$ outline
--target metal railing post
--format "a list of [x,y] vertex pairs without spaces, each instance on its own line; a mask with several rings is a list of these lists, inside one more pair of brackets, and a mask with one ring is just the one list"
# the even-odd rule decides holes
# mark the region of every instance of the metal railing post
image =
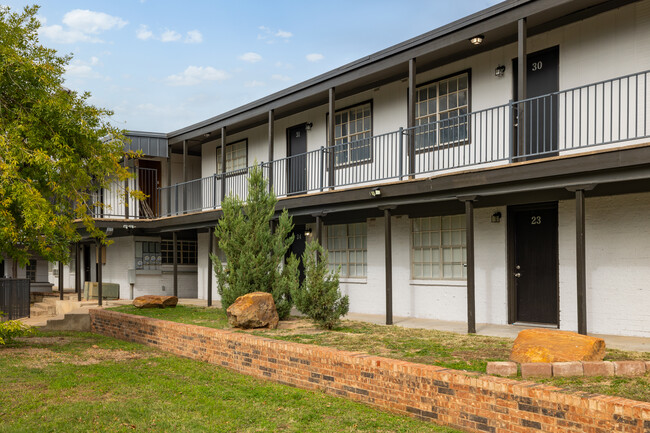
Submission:
[[516,148],[514,140],[515,140],[514,127],[515,127],[514,122],[515,117],[514,112],[514,103],[512,99],[508,102],[509,112],[509,148],[510,146],[509,155],[509,162],[513,163]]
[[398,175],[400,180],[404,179],[403,178],[403,157],[404,159],[403,151],[403,140],[404,128],[400,126],[399,130],[398,135],[399,133],[398,142]]
[[319,160],[320,167],[319,171],[320,173],[320,178],[319,189],[321,193],[323,191],[324,181],[324,169],[325,171],[324,162],[324,154],[325,150],[324,146],[320,146],[320,162]]
[[216,173],[212,175],[213,179],[213,209],[216,209],[217,205],[217,177]]

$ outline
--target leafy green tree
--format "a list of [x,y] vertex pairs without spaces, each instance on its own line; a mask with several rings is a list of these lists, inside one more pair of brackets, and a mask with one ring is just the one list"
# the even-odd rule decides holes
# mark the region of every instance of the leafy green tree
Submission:
[[300,288],[295,288],[292,293],[296,308],[320,326],[326,329],[331,329],[338,325],[340,318],[348,313],[349,307],[349,297],[341,295],[339,288],[339,273],[328,270],[328,254],[317,241],[313,240],[307,243],[302,259],[305,271],[305,278]]
[[248,180],[248,196],[245,202],[235,196],[226,197],[222,203],[223,216],[218,222],[215,231],[219,247],[225,254],[227,262],[225,268],[216,255],[212,256],[216,274],[218,290],[224,311],[240,296],[256,291],[270,292],[273,296],[280,319],[288,318],[292,305],[291,290],[299,285],[298,259],[292,254],[284,265],[284,258],[294,239],[291,233],[293,226],[292,220],[285,209],[281,214],[273,233],[270,224],[274,215],[277,199],[273,193],[268,192],[267,183],[263,176],[262,169],[256,165],[251,169]]
[[80,94],[63,87],[63,75],[71,56],[58,56],[55,50],[46,48],[39,43],[37,32],[40,24],[36,17],[38,7],[26,7],[21,13],[13,12],[6,6],[0,6],[0,111],[0,261],[3,253],[24,267],[33,252],[50,261],[68,261],[69,245],[78,239],[77,222],[81,222],[92,236],[105,240],[102,232],[96,228],[89,213],[93,192],[127,178],[129,172],[120,164],[124,155],[121,131],[111,126],[106,119],[112,112],[88,104],[89,93]]

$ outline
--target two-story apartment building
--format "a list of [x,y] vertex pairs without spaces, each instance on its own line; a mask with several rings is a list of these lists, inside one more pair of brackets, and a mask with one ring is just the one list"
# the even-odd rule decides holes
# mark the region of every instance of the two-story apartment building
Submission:
[[[273,191],[279,197],[278,210],[287,209],[294,219],[296,239],[292,250],[301,252],[306,238],[317,238],[328,249],[331,265],[341,268],[341,286],[353,312],[384,314],[390,324],[393,315],[459,321],[494,324],[526,323],[584,332],[650,337],[650,151],[649,135],[650,1],[518,0],[505,2],[233,110],[167,134],[131,132],[132,146],[147,155],[136,163],[136,178],[130,182],[150,195],[145,203],[124,205],[114,200],[112,210],[98,215],[98,225],[112,228],[112,241],[101,264],[103,281],[120,283],[121,295],[162,294],[219,299],[208,256],[216,248],[211,231],[221,215],[220,203],[228,193],[246,197],[246,172],[255,164],[261,165]],[[77,251],[76,280],[94,280],[98,268],[94,243],[82,244]],[[112,192],[106,190],[98,199],[111,203]]]

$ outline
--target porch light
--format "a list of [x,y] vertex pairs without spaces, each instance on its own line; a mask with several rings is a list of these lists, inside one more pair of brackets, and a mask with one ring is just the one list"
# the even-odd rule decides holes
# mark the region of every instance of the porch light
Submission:
[[311,236],[312,234],[312,229],[310,228],[306,228],[304,232],[304,235],[307,236]]
[[380,188],[376,187],[378,188],[374,188],[370,191],[370,195],[373,197],[377,197],[381,196],[381,192]]
[[498,212],[493,213],[491,217],[491,222],[494,223],[499,223],[501,219],[502,213],[497,211]]
[[474,45],[479,45],[483,42],[484,38],[484,36],[482,35],[478,35],[474,37],[472,37],[469,41]]
[[506,68],[504,65],[500,65],[495,68],[495,76],[500,78],[504,76]]
[[312,129],[313,125],[313,123],[312,122],[308,122],[309,123],[306,123],[305,128],[308,132],[309,131]]

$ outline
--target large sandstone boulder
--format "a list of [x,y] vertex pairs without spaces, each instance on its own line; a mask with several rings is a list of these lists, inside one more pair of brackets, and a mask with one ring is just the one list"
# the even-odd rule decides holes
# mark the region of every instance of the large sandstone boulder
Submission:
[[178,298],[175,296],[165,296],[147,295],[137,297],[133,301],[133,305],[137,308],[158,308],[175,307],[178,302]]
[[510,358],[510,360],[520,363],[553,362],[586,361],[602,361],[605,354],[605,343],[602,339],[583,335],[572,332],[547,329],[527,329],[520,332],[514,343]]
[[254,292],[239,297],[227,310],[227,314],[229,323],[232,327],[248,329],[253,328],[260,328],[267,327],[274,330],[278,326],[279,318],[272,295],[264,292]]

